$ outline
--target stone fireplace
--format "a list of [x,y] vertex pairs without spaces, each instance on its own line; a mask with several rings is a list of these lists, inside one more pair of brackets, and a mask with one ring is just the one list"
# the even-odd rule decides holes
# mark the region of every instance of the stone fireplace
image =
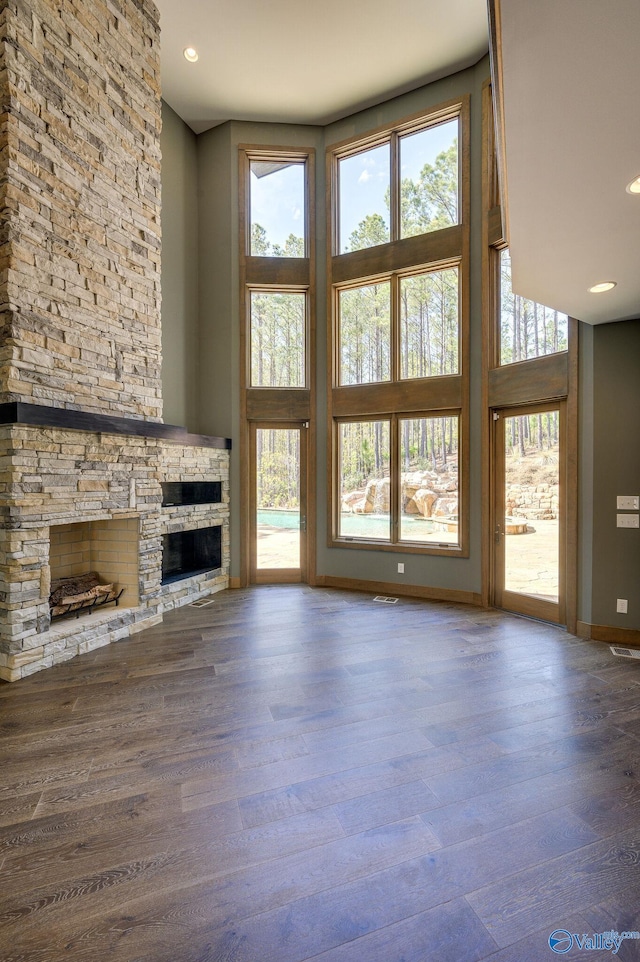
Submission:
[[[228,441],[189,435],[185,430],[162,424],[125,424],[121,430],[147,431],[148,435],[117,434],[111,420],[94,422],[111,427],[112,433],[21,423],[17,419],[67,422],[76,418],[76,413],[31,406],[6,414],[0,405],[0,420],[10,416],[11,422],[0,426],[0,462],[5,466],[2,498],[3,524],[0,533],[0,678],[10,681],[136,632],[161,620],[163,611],[228,585],[229,551],[228,524]],[[220,564],[168,585],[162,585],[163,537],[170,531],[205,528],[213,524],[222,528]],[[102,580],[126,588],[118,606],[50,623],[49,596],[52,577],[96,571]],[[218,502],[164,506],[162,502],[162,483],[179,481],[217,481]]]
[[[228,583],[228,441],[191,435],[162,421],[160,283],[160,102],[158,12],[151,0],[116,0],[108,4],[87,4],[81,0],[9,0],[0,13],[0,83],[3,111],[0,133],[0,517],[0,678],[11,681],[159,622],[163,611]],[[48,602],[51,577],[84,563],[107,581],[117,581],[126,589],[119,607],[51,623]],[[221,564],[175,585],[162,587],[162,544],[166,531],[215,524],[223,526]],[[220,482],[218,503],[163,506],[162,484]]]

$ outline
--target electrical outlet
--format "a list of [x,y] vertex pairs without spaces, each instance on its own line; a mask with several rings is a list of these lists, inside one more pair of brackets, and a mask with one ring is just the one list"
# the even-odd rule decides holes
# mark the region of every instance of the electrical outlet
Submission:
[[617,496],[617,510],[623,510],[636,511],[640,510],[640,498],[637,496]]
[[398,573],[404,573],[405,569],[404,563],[398,563]]
[[617,514],[617,528],[640,528],[640,516],[637,514]]
[[628,603],[627,599],[617,599],[616,611],[617,613],[626,614],[628,613]]

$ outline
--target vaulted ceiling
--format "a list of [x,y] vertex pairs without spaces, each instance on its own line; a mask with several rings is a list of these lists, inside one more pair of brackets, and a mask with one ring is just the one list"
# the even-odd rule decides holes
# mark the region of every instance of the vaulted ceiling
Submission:
[[[314,124],[324,124],[476,63],[488,50],[486,0],[337,0],[269,0],[156,0],[161,15],[163,96],[172,108],[198,133],[229,119]],[[182,53],[186,46],[195,46],[200,56],[196,64],[187,63]]]
[[[506,174],[515,291],[592,324],[640,316],[640,196],[626,193],[627,184],[640,174],[640,129],[637,100],[640,83],[640,2],[630,0],[492,0],[500,7]],[[231,119],[306,124],[324,124],[476,63],[488,49],[487,0],[325,0],[322,4],[301,0],[156,0],[161,14],[163,96],[170,106],[198,133]],[[606,295],[588,294],[589,285],[612,279],[618,285]],[[199,60],[190,65],[182,54],[188,45],[197,48]]]

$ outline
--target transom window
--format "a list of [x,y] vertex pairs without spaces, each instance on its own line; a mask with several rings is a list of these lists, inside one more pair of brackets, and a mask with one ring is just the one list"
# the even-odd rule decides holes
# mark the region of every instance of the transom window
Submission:
[[306,174],[304,161],[265,157],[249,161],[250,181],[250,255],[255,256],[305,257],[306,220],[305,187]]
[[400,202],[401,206],[400,237],[408,237],[459,224],[458,213],[459,158],[458,153],[458,118],[400,136],[399,143]]
[[560,352],[566,351],[568,346],[568,316],[529,299],[514,294],[512,288],[511,259],[509,249],[503,249],[500,253],[500,364],[504,365]]
[[459,159],[458,152],[459,118],[455,117],[444,122],[427,124],[415,129],[390,131],[383,141],[346,154],[338,159],[338,252],[343,253],[374,247],[398,239],[431,232],[459,223]]

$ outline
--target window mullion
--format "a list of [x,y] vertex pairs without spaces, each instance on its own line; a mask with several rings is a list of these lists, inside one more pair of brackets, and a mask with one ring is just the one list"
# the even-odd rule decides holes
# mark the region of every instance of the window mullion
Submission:
[[390,421],[390,508],[391,544],[397,544],[399,540],[399,522],[400,500],[400,473],[401,465],[399,447],[400,440],[397,415],[392,415]]
[[401,199],[400,196],[400,162],[399,157],[400,151],[398,133],[392,132],[390,140],[390,231],[391,241],[399,240],[401,231],[400,216]]
[[400,381],[401,371],[400,334],[400,317],[399,282],[397,274],[393,274],[390,279],[391,285],[390,291],[391,301],[391,330],[390,334],[391,338],[391,381]]

